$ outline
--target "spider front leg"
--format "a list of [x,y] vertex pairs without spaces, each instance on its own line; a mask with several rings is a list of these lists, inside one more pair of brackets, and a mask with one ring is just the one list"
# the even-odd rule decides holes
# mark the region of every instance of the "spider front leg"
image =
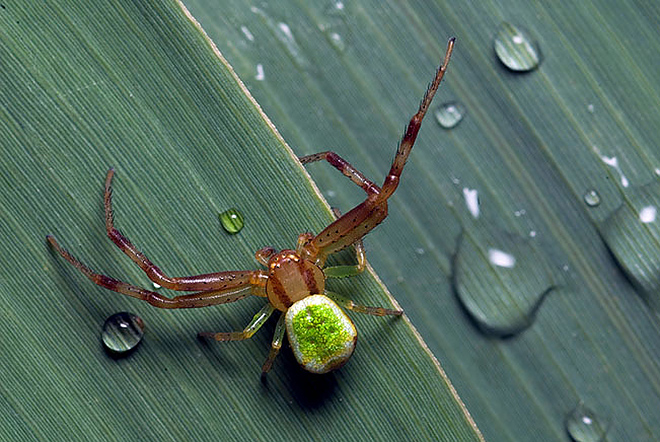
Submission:
[[112,182],[114,174],[114,169],[110,168],[107,173],[105,183],[104,201],[106,229],[108,237],[130,258],[141,268],[152,281],[168,289],[180,291],[201,291],[223,289],[232,286],[236,278],[243,279],[250,277],[251,272],[222,272],[183,277],[170,277],[164,274],[160,268],[154,264],[141,252],[120,232],[114,227],[112,203]]
[[63,248],[52,236],[48,235],[47,240],[58,253],[97,285],[116,292],[145,301],[155,307],[168,309],[187,308],[196,308],[233,302],[237,301],[250,295],[264,296],[267,276],[258,271],[246,272],[240,272],[242,277],[238,276],[233,272],[227,272],[223,275],[232,280],[231,283],[224,284],[221,288],[168,298],[158,293],[141,288],[93,271]]
[[301,158],[302,163],[307,163],[324,159],[367,192],[368,196],[366,200],[328,226],[306,245],[303,251],[304,256],[320,265],[325,263],[327,256],[355,243],[363,237],[387,217],[387,202],[398,186],[401,174],[414,145],[423,120],[437,91],[448,66],[454,45],[455,39],[451,38],[448,42],[447,48],[443,62],[438,69],[421,102],[418,110],[409,122],[403,137],[398,147],[394,160],[381,188],[374,185],[352,166],[340,157],[332,152],[326,152]]

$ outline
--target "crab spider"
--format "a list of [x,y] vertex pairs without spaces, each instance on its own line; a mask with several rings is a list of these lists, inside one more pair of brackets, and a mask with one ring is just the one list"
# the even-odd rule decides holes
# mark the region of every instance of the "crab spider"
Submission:
[[[325,373],[340,367],[348,361],[356,346],[357,332],[353,323],[340,307],[375,316],[402,315],[403,311],[361,305],[325,289],[327,278],[354,276],[362,272],[366,264],[362,238],[387,217],[387,201],[397,188],[401,174],[415,141],[425,115],[445,73],[454,45],[453,37],[448,43],[444,59],[421,102],[417,112],[410,121],[399,145],[390,170],[381,187],[372,182],[354,167],[335,153],[328,151],[299,158],[303,164],[325,160],[366,192],[366,199],[344,215],[335,212],[338,218],[317,235],[306,233],[299,235],[296,249],[277,251],[271,247],[264,247],[255,253],[256,260],[265,266],[267,270],[229,271],[183,277],[167,276],[114,227],[112,204],[112,184],[114,169],[108,171],[105,182],[104,202],[106,230],[110,239],[145,272],[154,283],[171,290],[196,292],[170,298],[93,271],[65,249],[49,234],[46,239],[58,253],[95,283],[107,289],[142,300],[158,308],[170,309],[203,307],[233,302],[251,295],[267,298],[268,302],[242,331],[226,333],[201,332],[199,336],[224,341],[249,339],[277,309],[282,313],[276,326],[270,352],[262,368],[263,375],[269,371],[282,345],[286,334],[296,359],[303,368],[314,373]],[[350,266],[326,266],[326,257],[349,246],[355,248],[358,264]]]

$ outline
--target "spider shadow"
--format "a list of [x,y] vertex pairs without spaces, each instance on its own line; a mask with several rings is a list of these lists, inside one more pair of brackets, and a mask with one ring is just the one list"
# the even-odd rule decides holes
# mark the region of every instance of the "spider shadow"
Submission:
[[[332,398],[338,384],[334,371],[323,375],[311,373],[301,368],[288,347],[282,351],[270,373],[261,377],[261,385],[263,393],[268,395],[273,394],[280,395],[279,389],[285,389],[291,395],[294,402],[302,409],[314,409],[322,407],[326,402]],[[283,375],[276,379],[277,375],[276,371]]]

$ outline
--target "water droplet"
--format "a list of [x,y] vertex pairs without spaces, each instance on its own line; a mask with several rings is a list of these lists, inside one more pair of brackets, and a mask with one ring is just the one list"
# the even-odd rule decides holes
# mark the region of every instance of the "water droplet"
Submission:
[[300,68],[307,68],[310,64],[307,58],[305,57],[301,48],[297,42],[289,25],[283,22],[277,22],[271,18],[268,14],[261,9],[254,6],[251,6],[251,11],[261,17],[266,26],[277,40],[283,45],[295,63]]
[[341,52],[345,51],[346,47],[346,45],[342,37],[339,33],[334,31],[331,31],[327,33],[329,40],[336,49]]
[[466,233],[461,239],[456,259],[454,283],[460,301],[470,315],[484,332],[498,336],[509,336],[517,333],[530,326],[542,301],[553,285],[547,263],[529,240],[499,232],[493,232],[489,240],[477,243]]
[[253,35],[246,26],[241,26],[240,28],[245,37],[250,41],[254,41],[254,37]]
[[590,113],[594,113],[595,110],[595,106],[593,104],[589,104],[587,107],[587,108]]
[[425,249],[420,247],[421,248],[416,248],[415,250],[416,254],[420,255],[424,255],[425,253]]
[[600,227],[601,236],[619,264],[625,271],[633,283],[639,288],[639,292],[656,312],[660,310],[660,245],[660,224],[657,214],[657,209],[660,205],[660,182],[655,182],[644,186],[636,187],[627,192],[625,201]]
[[333,1],[325,10],[323,16],[318,24],[318,28],[323,32],[328,40],[338,52],[344,52],[347,47],[345,36],[348,32],[348,28],[346,24],[346,14],[345,10],[346,6],[344,2],[338,1]]
[[256,68],[256,72],[255,79],[258,81],[262,81],[265,79],[265,75],[263,65],[261,64],[257,64]]
[[480,209],[478,195],[478,191],[475,189],[463,188],[463,193],[466,205],[468,209],[471,214],[475,219],[479,217]]
[[537,236],[537,232],[535,230],[532,230],[529,232],[529,236],[533,238]]
[[141,318],[129,312],[122,312],[111,315],[105,322],[102,331],[102,340],[105,347],[110,351],[114,353],[124,353],[133,349],[141,342],[144,332],[145,324]]
[[158,288],[159,290],[162,286],[154,282],[152,284],[154,289],[158,290]]
[[654,222],[656,218],[657,212],[657,210],[655,206],[644,206],[639,212],[639,218],[641,222],[646,224]]
[[435,112],[435,117],[440,126],[446,129],[450,129],[456,127],[462,120],[467,111],[463,106],[463,105],[457,102],[448,102],[441,105]]
[[594,412],[586,407],[581,401],[576,407],[566,418],[565,423],[566,429],[570,437],[576,442],[598,442],[602,440],[607,432],[608,427],[607,422],[601,421]]
[[530,71],[538,67],[541,58],[537,43],[530,37],[526,31],[509,23],[503,22],[494,40],[494,47],[496,54],[501,62],[508,68],[513,71],[524,72]]
[[589,190],[584,194],[583,198],[586,204],[591,207],[595,207],[599,205],[601,201],[600,196],[597,191],[592,189],[593,190]]
[[235,234],[241,231],[244,226],[244,219],[242,213],[236,209],[233,208],[220,213],[219,218],[223,227],[227,232],[231,234]]
[[615,169],[619,173],[622,186],[627,187],[629,186],[629,182],[626,176],[624,175],[616,157],[601,156],[602,161]]

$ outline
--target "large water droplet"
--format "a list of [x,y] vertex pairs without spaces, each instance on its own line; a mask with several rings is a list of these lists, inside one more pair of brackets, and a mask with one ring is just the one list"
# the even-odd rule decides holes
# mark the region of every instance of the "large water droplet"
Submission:
[[450,129],[456,127],[462,120],[466,112],[466,111],[462,104],[455,102],[448,102],[441,105],[435,112],[436,121],[445,129]]
[[244,219],[242,213],[237,209],[233,208],[223,212],[219,214],[219,218],[223,227],[227,232],[231,234],[235,234],[241,231],[244,226]]
[[477,244],[470,236],[463,234],[456,257],[454,281],[459,300],[481,329],[487,333],[499,336],[508,336],[519,332],[530,326],[543,299],[553,286],[548,267],[544,259],[536,250],[529,240],[499,232],[491,240]]
[[129,312],[122,312],[111,315],[105,322],[102,331],[102,341],[105,347],[110,351],[114,353],[124,353],[133,349],[141,342],[144,332],[145,324],[141,318]]
[[607,423],[599,419],[594,412],[587,408],[580,402],[576,407],[566,418],[565,423],[566,429],[571,438],[576,442],[599,442],[603,439],[607,431]]
[[540,52],[536,43],[528,34],[526,31],[509,23],[504,22],[496,35],[494,42],[494,47],[496,54],[501,62],[508,68],[513,71],[522,72],[533,70],[539,65],[541,58]]
[[660,310],[660,223],[657,216],[657,212],[660,205],[660,183],[655,182],[645,186],[635,188],[626,193],[626,198],[619,208],[600,226],[600,232],[608,247],[620,265],[626,272],[634,284],[640,289],[645,299],[656,312]]
[[600,195],[599,195],[597,191],[592,189],[593,190],[589,190],[584,194],[583,198],[586,204],[591,207],[595,207],[599,205],[601,201]]

